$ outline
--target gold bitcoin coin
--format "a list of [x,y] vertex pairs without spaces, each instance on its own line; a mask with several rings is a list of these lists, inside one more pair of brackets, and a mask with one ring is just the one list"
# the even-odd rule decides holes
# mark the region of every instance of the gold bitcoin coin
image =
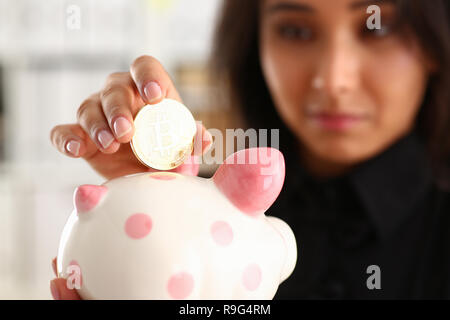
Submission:
[[192,153],[195,133],[197,129],[195,121],[190,111],[181,103],[172,99],[165,99],[157,104],[144,106],[138,113],[134,119],[135,131],[134,135],[130,143],[133,151],[136,156],[144,165],[159,170],[168,170],[176,168],[183,163],[188,156]]

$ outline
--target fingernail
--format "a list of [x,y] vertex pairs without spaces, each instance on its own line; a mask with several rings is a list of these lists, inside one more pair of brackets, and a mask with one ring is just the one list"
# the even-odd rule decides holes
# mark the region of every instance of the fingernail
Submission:
[[71,154],[74,156],[78,156],[80,147],[80,143],[78,141],[72,140],[66,144],[66,150]]
[[52,296],[54,300],[60,300],[60,294],[57,286],[55,282],[57,280],[54,280],[50,281],[50,288]]
[[98,139],[103,148],[106,149],[110,146],[114,139],[114,137],[106,130],[101,130],[98,135]]
[[127,133],[131,131],[132,127],[130,122],[125,118],[124,117],[120,117],[116,119],[114,123],[114,130],[116,134],[117,137],[120,138],[127,134]]
[[144,93],[148,102],[150,102],[150,103],[161,98],[162,94],[162,92],[161,88],[156,82],[152,81],[147,84],[144,89]]

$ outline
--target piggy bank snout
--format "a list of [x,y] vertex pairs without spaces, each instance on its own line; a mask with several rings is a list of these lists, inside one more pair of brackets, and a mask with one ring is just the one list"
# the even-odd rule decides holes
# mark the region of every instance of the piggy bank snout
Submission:
[[283,239],[285,246],[285,260],[281,271],[280,282],[281,283],[289,277],[292,273],[295,267],[297,260],[297,250],[296,239],[292,230],[289,225],[279,218],[270,216],[266,218],[272,226],[273,226]]

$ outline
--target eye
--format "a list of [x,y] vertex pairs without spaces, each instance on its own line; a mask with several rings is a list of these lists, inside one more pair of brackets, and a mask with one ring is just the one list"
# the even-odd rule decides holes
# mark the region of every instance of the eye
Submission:
[[278,32],[281,37],[288,40],[296,40],[307,41],[312,39],[313,37],[313,33],[311,28],[306,27],[302,27],[291,25],[283,25],[278,28]]
[[382,38],[386,37],[390,35],[394,32],[394,28],[392,24],[384,24],[378,29],[370,29],[365,25],[364,24],[363,31],[363,36],[374,38]]

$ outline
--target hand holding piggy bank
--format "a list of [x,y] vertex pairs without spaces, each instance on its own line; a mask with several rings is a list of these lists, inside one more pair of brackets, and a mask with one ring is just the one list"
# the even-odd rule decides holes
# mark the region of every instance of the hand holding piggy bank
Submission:
[[272,299],[281,283],[293,272],[297,258],[296,241],[293,232],[286,223],[275,217],[267,217],[264,213],[276,199],[280,192],[284,181],[285,167],[283,155],[274,148],[253,148],[239,151],[229,156],[210,179],[167,172],[140,173],[113,179],[99,186],[84,185],[77,188],[74,195],[75,207],[63,231],[58,254],[57,269],[61,271],[59,276],[67,278],[68,284],[77,285],[80,296],[85,299]]

